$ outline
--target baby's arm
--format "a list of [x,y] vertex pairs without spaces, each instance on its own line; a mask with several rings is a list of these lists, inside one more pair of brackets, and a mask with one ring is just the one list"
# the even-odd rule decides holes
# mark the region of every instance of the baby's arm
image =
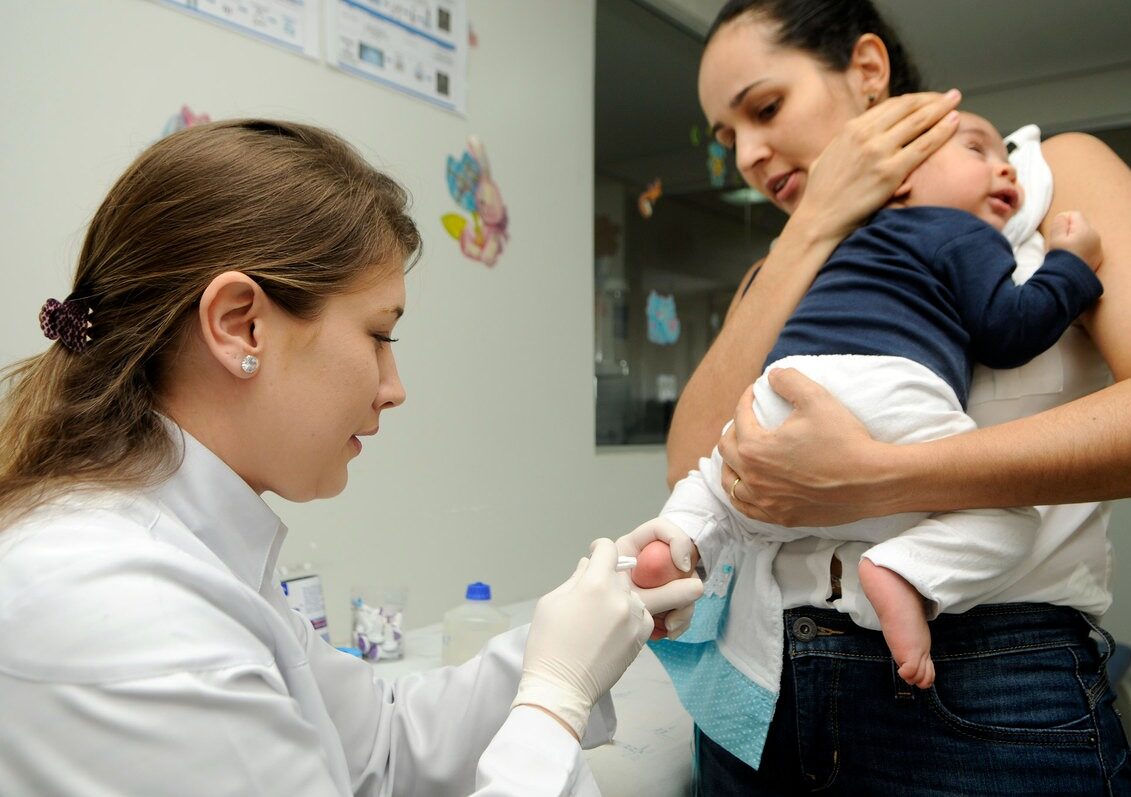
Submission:
[[[1049,234],[1054,246],[1046,255],[1042,265],[1021,284],[1016,284],[1012,277],[1017,262],[1005,238],[988,226],[978,223],[955,236],[937,252],[935,266],[943,271],[962,325],[970,336],[970,355],[976,361],[993,368],[1015,368],[1023,365],[1053,345],[1082,312],[1094,304],[1104,290],[1093,269],[1101,254],[1098,237],[1079,214],[1060,220],[1058,235]],[[1090,264],[1073,249],[1092,259]]]
[[1086,263],[1093,271],[1097,271],[1103,260],[1103,252],[1101,239],[1098,233],[1079,211],[1066,211],[1056,215],[1050,224],[1048,246],[1050,250],[1061,249],[1071,252]]

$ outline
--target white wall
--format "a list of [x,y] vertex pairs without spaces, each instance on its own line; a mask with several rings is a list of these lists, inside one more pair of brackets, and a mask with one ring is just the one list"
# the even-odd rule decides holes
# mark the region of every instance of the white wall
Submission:
[[1131,67],[1122,64],[1105,70],[1084,74],[1060,76],[1034,83],[971,91],[964,94],[963,108],[991,119],[999,129],[1008,132],[1031,122],[1038,123],[1044,135],[1081,130],[1101,130],[1114,127],[1125,127],[1131,124],[1131,93],[1126,89],[1131,83]]
[[[534,597],[561,582],[594,536],[617,534],[656,512],[665,497],[663,454],[658,450],[597,456],[594,445],[592,288],[594,0],[471,1],[469,11],[479,44],[470,54],[469,115],[464,119],[244,36],[143,0],[40,0],[9,5],[0,28],[0,55],[3,159],[0,174],[1,362],[44,350],[35,315],[46,297],[66,295],[85,225],[109,185],[184,102],[216,118],[243,115],[277,116],[325,125],[342,134],[409,187],[425,242],[424,259],[408,279],[408,312],[398,330],[397,354],[409,396],[406,406],[383,418],[381,434],[352,465],[350,487],[336,500],[300,505],[271,500],[292,530],[281,561],[313,558],[326,582],[330,621],[335,640],[348,634],[348,589],[409,585],[408,625],[430,623],[462,598],[462,585],[477,578],[491,582],[502,602]],[[445,157],[461,153],[471,132],[482,137],[511,216],[511,244],[494,270],[466,260],[440,227],[439,215],[455,210],[444,181]]]

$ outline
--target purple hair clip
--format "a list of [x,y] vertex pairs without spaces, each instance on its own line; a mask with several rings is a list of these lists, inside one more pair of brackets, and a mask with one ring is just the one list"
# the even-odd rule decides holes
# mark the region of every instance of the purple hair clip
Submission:
[[91,309],[86,300],[68,297],[63,303],[53,298],[47,299],[39,313],[39,323],[44,335],[50,340],[57,340],[70,351],[79,353],[85,350],[89,342],[89,330],[92,325],[89,319]]

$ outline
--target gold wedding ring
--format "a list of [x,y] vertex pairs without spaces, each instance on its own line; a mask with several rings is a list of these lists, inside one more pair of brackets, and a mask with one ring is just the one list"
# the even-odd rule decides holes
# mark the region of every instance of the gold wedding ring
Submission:
[[736,477],[734,481],[731,486],[729,493],[732,501],[740,500],[736,498],[735,491],[737,486],[741,481],[741,477]]

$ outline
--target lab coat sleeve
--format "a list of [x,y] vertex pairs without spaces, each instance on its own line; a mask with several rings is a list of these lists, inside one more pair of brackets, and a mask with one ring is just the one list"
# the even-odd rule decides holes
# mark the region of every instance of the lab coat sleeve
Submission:
[[[576,740],[548,716],[534,709],[510,709],[521,673],[523,651],[528,627],[514,629],[493,639],[479,656],[464,664],[405,676],[391,682],[380,678],[377,667],[327,646],[297,614],[307,641],[311,664],[331,717],[341,737],[355,793],[367,795],[539,795],[596,794],[587,785],[593,782]],[[616,725],[611,701],[606,695],[594,710],[585,742],[587,747],[608,741]]]
[[515,709],[480,760],[477,775],[477,797],[500,797],[523,794],[534,795],[600,795],[599,791],[574,739],[564,728],[543,712],[529,706],[520,706]]
[[[36,578],[7,597],[0,588],[0,790],[5,794],[198,794],[238,796],[276,794],[341,795],[346,784],[336,784],[316,728],[300,715],[265,640],[233,615],[271,611],[245,589],[231,589],[232,579],[216,579],[216,569],[168,554],[104,552],[77,558],[65,551],[71,566],[50,568],[63,546],[39,548],[30,544],[0,564],[0,579],[35,573]],[[98,529],[82,529],[94,538]]]

